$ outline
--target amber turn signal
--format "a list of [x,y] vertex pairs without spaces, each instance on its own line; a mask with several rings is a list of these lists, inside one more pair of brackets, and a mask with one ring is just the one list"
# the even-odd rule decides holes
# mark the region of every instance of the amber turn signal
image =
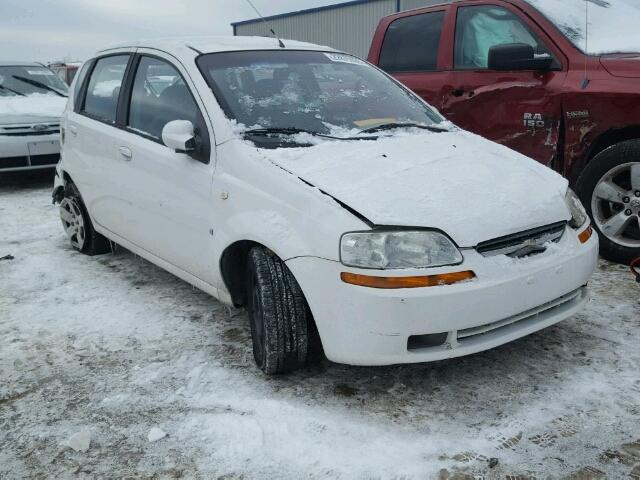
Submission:
[[392,289],[411,288],[430,287],[444,285],[449,285],[464,281],[470,280],[476,277],[475,273],[471,271],[463,271],[452,273],[424,276],[398,277],[382,277],[356,274],[345,272],[341,272],[341,280],[346,283],[355,285],[381,289]]
[[593,232],[592,226],[590,224],[585,230],[578,235],[578,237],[579,241],[583,244],[587,242],[591,237]]

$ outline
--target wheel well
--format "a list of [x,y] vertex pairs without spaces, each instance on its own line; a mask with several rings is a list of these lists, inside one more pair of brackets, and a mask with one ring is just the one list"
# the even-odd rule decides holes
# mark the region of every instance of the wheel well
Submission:
[[252,241],[244,240],[233,243],[224,250],[220,260],[220,268],[223,280],[231,296],[233,303],[237,306],[244,306],[246,303],[246,275],[248,252],[255,246],[261,246],[257,243]]
[[616,144],[629,140],[640,139],[640,126],[630,126],[625,128],[607,131],[599,137],[593,144],[589,152],[588,160],[592,159],[597,155],[606,149]]

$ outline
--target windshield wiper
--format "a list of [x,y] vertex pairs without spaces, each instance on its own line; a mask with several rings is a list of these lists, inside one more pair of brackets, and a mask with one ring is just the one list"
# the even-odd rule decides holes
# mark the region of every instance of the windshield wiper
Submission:
[[43,83],[29,78],[18,76],[13,75],[12,77],[23,82],[42,89],[53,92],[60,96],[65,97],[69,96],[65,94],[52,87],[49,86]]
[[283,134],[286,135],[292,135],[304,133],[323,138],[338,140],[352,140],[357,139],[352,137],[339,137],[330,135],[315,131],[294,127],[266,127],[262,128],[258,128],[247,130],[243,133],[246,135],[259,135],[263,136]]
[[4,86],[5,85],[0,85],[0,89],[3,90],[5,90],[20,96],[26,96],[24,93],[20,92]]
[[386,130],[405,128],[418,128],[428,130],[436,133],[440,133],[449,132],[449,130],[445,128],[435,126],[409,122],[405,123],[399,122],[390,122],[361,130],[358,134],[369,133]]

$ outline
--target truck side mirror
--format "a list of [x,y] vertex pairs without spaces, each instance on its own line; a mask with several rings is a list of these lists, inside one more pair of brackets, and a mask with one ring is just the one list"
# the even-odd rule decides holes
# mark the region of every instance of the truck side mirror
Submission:
[[509,44],[497,45],[490,48],[488,56],[488,66],[489,70],[504,71],[533,70],[550,70],[553,64],[553,57],[546,55],[536,57],[534,49],[531,45],[518,43],[516,44]]

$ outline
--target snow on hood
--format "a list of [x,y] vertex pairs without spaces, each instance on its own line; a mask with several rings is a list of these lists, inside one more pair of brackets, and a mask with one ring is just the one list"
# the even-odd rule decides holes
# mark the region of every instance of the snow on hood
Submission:
[[[640,0],[527,0],[548,18],[579,48],[584,52],[594,55],[613,53],[627,53],[640,52],[640,30],[637,25],[640,18]],[[585,23],[586,5],[589,11],[588,42],[585,33]]]
[[22,96],[0,97],[0,123],[28,123],[35,117],[39,119],[45,118],[50,119],[59,119],[65,109],[67,98],[55,95],[41,94],[34,94],[26,96]]
[[376,141],[328,141],[312,147],[260,150],[270,161],[308,182],[352,208],[377,225],[437,228],[445,232],[461,247],[472,247],[480,242],[569,219],[569,213],[564,200],[568,182],[558,174],[536,162],[509,149],[464,131],[454,131],[446,133],[414,133],[381,138]]

